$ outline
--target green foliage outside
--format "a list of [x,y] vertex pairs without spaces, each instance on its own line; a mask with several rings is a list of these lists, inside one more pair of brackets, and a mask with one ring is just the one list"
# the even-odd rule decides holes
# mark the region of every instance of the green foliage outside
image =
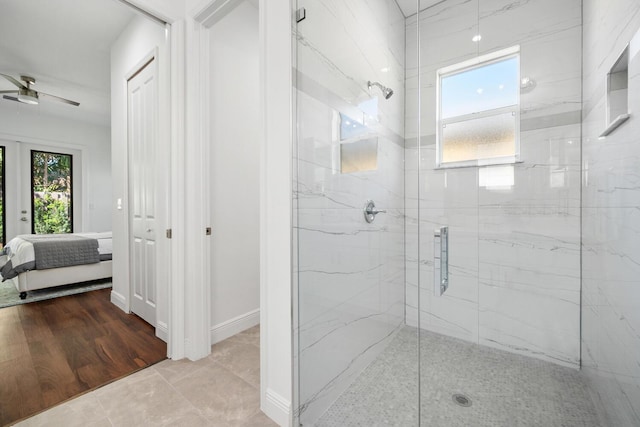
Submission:
[[71,219],[69,214],[70,206],[67,200],[55,198],[47,188],[42,196],[38,194],[34,196],[34,225],[36,234],[70,233],[72,230],[71,223]]
[[37,151],[32,151],[34,213],[34,233],[39,234],[66,233],[72,232],[71,209],[71,156]]

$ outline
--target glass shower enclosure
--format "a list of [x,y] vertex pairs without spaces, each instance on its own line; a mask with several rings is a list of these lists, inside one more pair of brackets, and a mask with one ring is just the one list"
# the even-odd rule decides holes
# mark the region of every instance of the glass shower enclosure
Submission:
[[588,420],[595,415],[576,369],[580,364],[580,295],[581,6],[581,0],[515,2],[503,0],[439,1],[349,0],[299,0],[294,4],[295,70],[294,224],[295,234],[294,278],[295,418],[300,425],[502,425],[520,417],[550,423],[567,421],[573,414],[548,395],[563,392],[564,382],[575,395],[574,407]]

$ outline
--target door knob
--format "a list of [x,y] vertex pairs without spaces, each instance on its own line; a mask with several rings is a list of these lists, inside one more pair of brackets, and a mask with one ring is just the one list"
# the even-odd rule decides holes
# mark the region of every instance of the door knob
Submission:
[[375,202],[371,200],[368,200],[365,204],[363,211],[364,213],[365,220],[369,223],[373,222],[375,218],[376,215],[380,213],[386,213],[386,210],[379,210],[375,208]]

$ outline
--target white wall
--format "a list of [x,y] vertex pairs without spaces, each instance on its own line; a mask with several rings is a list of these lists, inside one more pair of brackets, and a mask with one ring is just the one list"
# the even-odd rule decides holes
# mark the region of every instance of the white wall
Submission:
[[266,0],[259,0],[261,68],[260,76],[262,143],[260,157],[260,217],[261,309],[260,313],[261,333],[261,410],[281,425],[291,425],[292,407],[292,299],[291,289],[292,267],[292,224],[291,220],[292,198],[292,112],[291,108],[292,92],[292,64],[291,3],[287,1],[277,2]]
[[[582,360],[584,371],[590,380],[595,400],[604,411],[602,425],[619,426],[640,426],[640,241],[638,237],[640,230],[640,193],[637,180],[640,163],[640,4],[637,0],[618,0],[606,2],[595,0],[584,0],[584,17],[583,153],[582,232],[583,237],[582,286]],[[629,75],[629,103],[630,119],[603,140],[598,137],[605,130],[606,111],[606,75],[625,46],[630,41]]]
[[[160,101],[166,91],[167,71],[169,61],[165,30],[162,26],[145,18],[136,17],[113,44],[111,54],[111,154],[113,192],[110,209],[113,220],[113,288],[111,298],[113,302],[125,311],[129,311],[129,253],[128,230],[128,189],[127,166],[127,75],[133,71],[136,66],[141,66],[140,61],[158,47]],[[158,273],[157,334],[166,340],[168,319],[167,274]],[[165,106],[160,103],[160,129],[158,133],[158,150],[156,154],[161,162],[169,144]],[[165,240],[161,236],[158,241],[157,259],[159,268],[165,267],[167,257]],[[158,182],[158,188],[168,187],[170,172],[167,167],[166,182]],[[159,230],[167,229],[167,224],[158,222],[158,236],[165,234]],[[117,199],[122,200],[122,209],[117,209]],[[166,205],[158,209],[167,209]]]
[[213,231],[211,239],[211,312],[212,344],[259,323],[259,167],[260,141],[259,96],[258,8],[247,2],[243,2],[230,13],[215,24],[209,31],[210,43],[210,131],[211,224]]
[[[28,144],[37,149],[75,154],[74,161],[74,231],[111,231],[111,218],[108,212],[111,194],[111,174],[110,163],[103,160],[110,158],[110,130],[106,127],[39,114],[38,107],[3,101],[0,105],[0,139]],[[7,153],[8,161],[14,160],[11,164],[7,164],[6,184],[7,188],[7,238],[17,234],[15,229],[22,206],[15,206],[17,199],[18,183],[11,178],[21,175],[17,161],[19,153]],[[62,104],[59,108],[70,108]],[[14,147],[6,147],[9,151]],[[27,159],[25,165],[29,164]]]

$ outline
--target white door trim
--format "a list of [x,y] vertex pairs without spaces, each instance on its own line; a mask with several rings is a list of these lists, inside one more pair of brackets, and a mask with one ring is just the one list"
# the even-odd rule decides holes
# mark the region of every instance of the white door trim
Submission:
[[[160,126],[165,126],[161,131],[170,138],[171,164],[169,174],[169,187],[170,195],[168,222],[167,226],[172,229],[173,239],[169,242],[170,250],[169,259],[165,260],[169,266],[168,301],[168,324],[159,326],[166,331],[168,357],[177,360],[189,355],[187,350],[185,286],[189,286],[184,277],[185,265],[185,191],[185,127],[186,51],[185,24],[183,12],[177,8],[170,10],[166,8],[177,5],[166,3],[164,7],[153,1],[143,0],[121,0],[168,23],[166,27],[169,45],[169,70],[162,68],[159,73],[167,73],[169,78],[164,79],[164,85],[159,92],[160,116]],[[129,271],[129,253],[124,257],[125,267]],[[129,238],[129,231],[127,230],[127,241]],[[128,199],[128,194],[123,195]]]
[[[260,148],[260,285],[261,409],[270,417],[281,425],[291,425],[293,420],[292,399],[293,392],[292,321],[292,150],[293,137],[292,110],[292,67],[291,0],[281,2],[259,0],[260,97],[261,135]],[[193,25],[189,32],[194,44],[188,43],[196,53],[188,82],[200,82],[193,93],[189,91],[191,111],[204,113],[209,103],[205,102],[210,93],[207,78],[210,55],[206,30],[232,10],[241,0],[203,0],[193,14]],[[191,133],[188,138],[190,145],[195,143],[194,137],[198,137],[197,147],[203,159],[208,159],[207,138],[206,121],[190,114],[189,120],[200,120],[200,128],[197,135]],[[207,285],[203,295],[207,302],[206,313],[201,313],[208,322],[210,314],[210,292]],[[198,271],[198,276],[208,281],[209,271]],[[205,205],[201,206],[201,212],[208,212],[208,195]],[[208,243],[204,238],[199,241],[199,247],[208,250],[201,245]],[[208,190],[208,178],[202,190]],[[200,222],[210,217],[199,216]],[[208,266],[208,257],[201,266]],[[197,123],[191,123],[195,132]],[[205,226],[203,221],[197,227]]]
[[293,167],[293,114],[292,95],[293,39],[291,23],[293,9],[291,0],[283,1],[259,0],[261,113],[262,136],[260,159],[260,219],[260,257],[261,369],[261,409],[281,426],[293,425],[294,402],[292,329],[293,313],[292,284],[293,224],[292,211],[293,195],[292,191]]

